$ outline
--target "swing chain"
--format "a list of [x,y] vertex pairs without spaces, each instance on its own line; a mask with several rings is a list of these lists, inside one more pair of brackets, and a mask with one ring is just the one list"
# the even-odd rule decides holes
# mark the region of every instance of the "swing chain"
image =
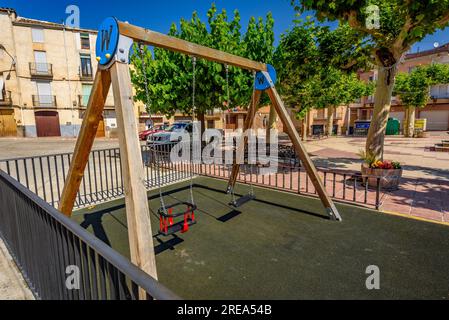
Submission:
[[146,98],[145,108],[148,112],[150,116],[150,119],[152,127],[154,127],[154,123],[152,118],[151,115],[151,100],[149,90],[149,85],[147,75],[147,71],[145,59],[144,54],[144,46],[141,42],[139,45],[140,56],[142,65],[142,69],[144,81],[145,90]]
[[229,110],[230,106],[230,94],[229,77],[229,65],[227,64],[225,65],[226,75],[226,79],[227,95],[227,107]]
[[195,107],[196,85],[196,67],[197,59],[194,55],[192,58],[193,71],[192,84],[192,108],[193,116],[195,116],[195,112],[196,106]]
[[[196,70],[197,58],[194,56],[192,56],[193,75],[192,76],[192,108],[193,120],[195,120],[196,108],[195,104],[196,90]],[[195,205],[194,197],[193,192],[193,177],[194,177],[193,173],[193,169],[191,167],[190,174],[190,193],[191,201],[192,205]],[[190,165],[193,166],[193,160]]]
[[[154,124],[151,109],[151,102],[149,90],[149,83],[147,75],[146,65],[145,60],[143,46],[144,46],[141,42],[139,45],[139,50],[141,55],[140,57],[142,64],[142,69],[144,81],[146,97],[146,102],[147,102],[146,106],[148,111],[152,127],[154,127]],[[159,161],[159,157],[156,151],[155,139],[153,139],[152,150],[152,155],[155,164],[157,168],[157,175],[159,188],[160,202],[161,206],[163,209],[165,214],[167,214],[165,203],[163,197],[162,191],[161,176]]]

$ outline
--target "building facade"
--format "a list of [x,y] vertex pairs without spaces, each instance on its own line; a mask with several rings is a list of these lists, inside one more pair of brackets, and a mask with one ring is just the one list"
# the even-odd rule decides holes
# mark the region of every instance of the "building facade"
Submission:
[[[0,113],[3,125],[0,131],[0,136],[46,137],[53,136],[74,137],[78,135],[89,98],[97,65],[95,58],[96,31],[90,30],[67,28],[64,25],[19,17],[13,9],[0,9],[0,28],[1,32],[0,43],[0,88],[2,93],[0,97]],[[113,137],[116,133],[116,120],[112,92],[109,93],[103,117],[98,130],[98,137]]]
[[[427,119],[427,131],[444,131],[449,130],[449,84],[440,84],[430,88],[431,99],[425,108],[417,109],[416,119]],[[415,53],[408,53],[399,66],[399,73],[408,73],[418,66],[422,66],[429,65],[433,63],[449,64],[449,43],[434,49]],[[353,116],[350,123],[353,125],[355,120],[371,120],[374,112],[374,96],[362,98],[360,103],[352,106],[351,112]],[[393,97],[391,103],[391,108],[390,117],[398,119],[401,124],[401,130],[403,128],[405,117],[405,109],[399,97]],[[377,80],[377,71],[370,71],[361,75],[361,79],[368,81]]]
[[[427,119],[427,131],[442,131],[449,130],[449,84],[440,84],[430,88],[431,96],[432,97],[426,107],[417,110],[416,119]],[[348,106],[339,106],[335,112],[334,116],[333,133],[341,135],[352,135],[355,130],[355,123],[358,121],[371,121],[374,111],[374,96],[362,97],[359,101]],[[399,66],[399,73],[408,73],[418,66],[428,65],[432,63],[436,63],[449,64],[449,43],[437,48],[431,50],[407,54]],[[327,120],[327,109],[311,110],[307,116],[306,121],[307,134],[310,136],[318,135],[322,135],[326,132]],[[390,117],[398,119],[401,124],[401,130],[403,128],[405,117],[405,107],[403,106],[399,97],[392,97]],[[377,71],[371,70],[360,75],[361,79],[367,81],[377,81]],[[300,130],[301,126],[300,122],[296,121],[297,129]]]

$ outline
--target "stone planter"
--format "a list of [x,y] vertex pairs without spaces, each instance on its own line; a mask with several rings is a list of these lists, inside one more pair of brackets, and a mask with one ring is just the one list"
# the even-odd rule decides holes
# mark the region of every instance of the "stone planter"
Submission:
[[370,187],[377,188],[378,182],[378,177],[380,180],[380,185],[382,189],[387,190],[397,190],[399,187],[400,180],[402,176],[403,170],[401,169],[371,169],[368,165],[364,163],[361,169],[363,179],[365,182],[368,177],[368,184]]

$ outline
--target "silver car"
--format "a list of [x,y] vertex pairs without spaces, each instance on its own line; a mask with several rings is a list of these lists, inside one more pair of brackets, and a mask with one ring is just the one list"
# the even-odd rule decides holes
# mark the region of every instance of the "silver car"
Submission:
[[156,146],[169,145],[174,143],[177,141],[171,141],[171,137],[173,133],[179,133],[186,132],[192,135],[193,129],[193,124],[190,122],[176,122],[164,131],[153,134],[149,136],[147,140],[147,144],[150,148],[152,146]]

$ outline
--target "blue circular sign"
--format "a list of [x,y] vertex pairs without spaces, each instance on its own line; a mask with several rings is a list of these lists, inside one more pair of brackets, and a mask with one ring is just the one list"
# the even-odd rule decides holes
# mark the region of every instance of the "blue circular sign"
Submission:
[[116,53],[118,45],[119,39],[119,28],[117,20],[113,17],[108,17],[110,18],[105,19],[99,29],[97,37],[96,46],[96,54],[97,60],[100,65],[105,65],[109,64],[114,57]]
[[262,91],[268,89],[276,84],[277,78],[277,74],[275,69],[272,65],[268,64],[267,65],[267,71],[271,79],[271,83],[267,78],[264,72],[257,72],[255,82],[255,89],[258,90]]

